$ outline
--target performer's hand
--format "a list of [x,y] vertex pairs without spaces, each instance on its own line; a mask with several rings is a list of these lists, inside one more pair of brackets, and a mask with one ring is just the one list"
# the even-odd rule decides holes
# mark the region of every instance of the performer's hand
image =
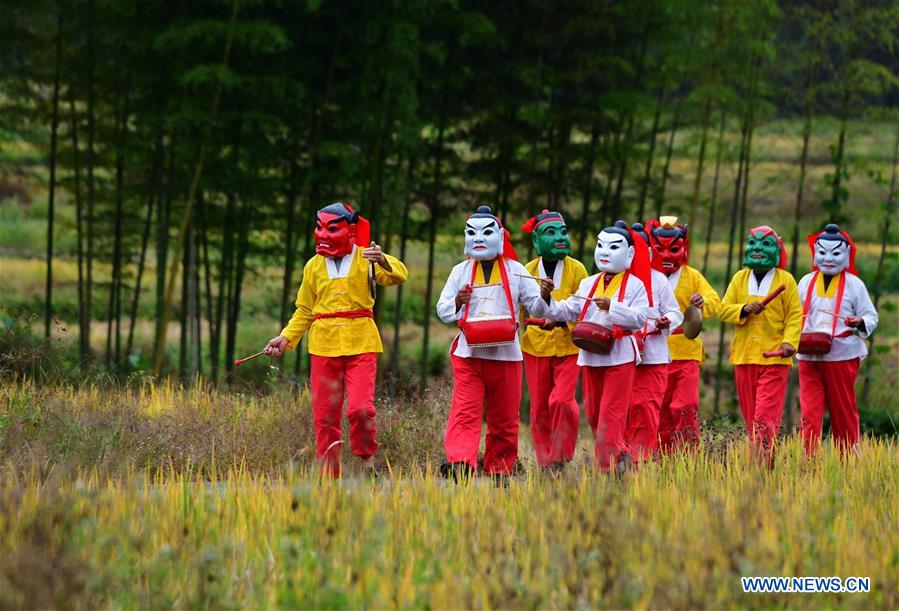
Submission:
[[601,296],[603,297],[599,297],[592,299],[596,305],[598,309],[608,311],[610,308],[611,301],[609,297],[605,296]]
[[792,357],[796,353],[796,349],[791,345],[787,343],[782,343],[780,347],[783,353],[784,357]]
[[362,256],[366,259],[381,266],[383,268],[390,271],[391,267],[380,246],[373,241],[371,241],[370,246],[363,250]]
[[469,285],[465,285],[462,289],[458,291],[455,300],[456,307],[457,311],[464,305],[466,305],[470,303],[471,298],[473,291],[472,287]]
[[667,317],[668,316],[662,316],[657,322],[657,327],[660,328],[666,328],[670,326],[671,322]]
[[280,335],[279,336],[272,338],[267,344],[263,351],[267,355],[275,357],[281,357],[289,344],[289,339]]
[[551,296],[551,292],[555,289],[552,279],[548,278],[544,278],[540,280],[540,285],[541,297],[545,300],[549,300]]
[[764,310],[765,306],[760,302],[750,302],[743,306],[742,311],[743,315],[747,315],[751,314],[756,315],[760,313]]
[[850,316],[845,319],[846,325],[851,328],[858,328],[862,322],[862,317]]
[[700,309],[704,308],[704,300],[701,294],[695,292],[690,298],[690,305],[694,306]]
[[544,324],[539,327],[541,329],[547,331],[551,331],[556,328],[556,321],[546,319]]

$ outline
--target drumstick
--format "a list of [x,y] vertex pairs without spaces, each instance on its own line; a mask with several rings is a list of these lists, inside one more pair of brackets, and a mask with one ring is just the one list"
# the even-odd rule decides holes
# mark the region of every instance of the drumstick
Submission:
[[526,278],[538,281],[539,282],[543,280],[541,278],[530,275],[516,274],[512,274],[514,275],[522,278]]
[[839,319],[845,320],[849,318],[849,316],[845,316],[839,315],[832,311],[823,309],[818,311],[828,315],[833,316]]
[[762,300],[761,304],[763,307],[766,306],[774,299],[783,292],[786,288],[785,284],[781,284],[781,285],[769,294]]
[[526,326],[542,326],[546,324],[546,319],[540,318],[525,318],[523,322]]
[[493,284],[472,285],[469,287],[472,289],[486,288],[489,287],[502,286],[502,284],[500,283],[491,283]]
[[255,354],[242,358],[234,360],[234,366],[238,367],[245,362],[256,358],[263,355],[265,351],[261,351]]
[[764,352],[763,355],[766,358],[781,358],[785,357],[783,349],[779,349],[772,351]]

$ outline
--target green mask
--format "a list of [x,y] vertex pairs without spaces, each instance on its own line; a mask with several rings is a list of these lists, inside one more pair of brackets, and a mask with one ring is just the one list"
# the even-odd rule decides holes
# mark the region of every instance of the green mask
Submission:
[[777,266],[780,258],[780,248],[776,236],[771,234],[765,235],[760,232],[756,234],[750,232],[745,245],[745,253],[743,265],[753,270],[767,270]]
[[558,261],[563,259],[570,254],[570,242],[565,223],[561,221],[548,221],[538,226],[532,234],[532,239],[537,255],[549,261]]

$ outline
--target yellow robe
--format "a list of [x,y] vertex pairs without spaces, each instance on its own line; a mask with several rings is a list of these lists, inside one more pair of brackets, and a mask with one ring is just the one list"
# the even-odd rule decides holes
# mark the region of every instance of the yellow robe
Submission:
[[[718,315],[721,299],[702,274],[694,268],[683,265],[674,293],[681,311],[684,312],[690,305],[690,299],[692,295],[698,293],[703,297],[704,303],[702,310],[704,320],[711,319]],[[669,335],[667,339],[670,353],[672,360],[695,360],[701,362],[705,360],[704,345],[700,336],[694,339],[690,339],[680,333],[675,335]]]
[[[309,354],[321,356],[348,356],[372,352],[381,353],[383,348],[378,328],[372,318],[327,318],[315,319],[316,315],[343,311],[370,310],[374,307],[374,299],[370,292],[368,280],[370,262],[362,257],[362,248],[357,248],[352,260],[348,275],[344,278],[329,278],[326,258],[317,254],[309,260],[304,268],[303,279],[297,296],[295,313],[280,334],[290,341],[288,349],[293,351],[305,332],[309,330]],[[392,269],[389,273],[378,265],[374,265],[376,283],[385,286],[401,284],[408,278],[408,271],[402,262],[389,255],[385,255]]]
[[764,358],[763,352],[778,350],[783,342],[797,348],[802,325],[802,305],[799,298],[796,281],[788,271],[777,268],[770,286],[769,293],[784,283],[786,290],[772,301],[760,314],[740,317],[741,308],[748,303],[763,300],[764,296],[749,295],[748,280],[752,270],[743,268],[733,276],[722,301],[719,317],[722,322],[735,324],[734,336],[731,345],[730,362],[734,364],[792,365],[792,358]]
[[[578,354],[579,350],[571,341],[571,329],[574,324],[570,324],[566,327],[557,327],[551,331],[547,331],[534,326],[528,326],[521,339],[521,348],[523,352],[534,356],[547,357],[558,357]],[[554,300],[561,301],[566,299],[576,292],[582,280],[587,277],[587,270],[581,262],[571,257],[567,257],[556,265],[564,264],[560,285],[551,292]],[[540,257],[528,263],[525,267],[532,276],[539,276],[539,269]]]

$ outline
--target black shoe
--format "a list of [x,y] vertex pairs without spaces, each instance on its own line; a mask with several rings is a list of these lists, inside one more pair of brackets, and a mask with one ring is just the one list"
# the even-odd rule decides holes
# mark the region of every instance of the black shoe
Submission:
[[443,462],[439,469],[441,476],[447,479],[453,479],[456,483],[461,479],[466,480],[470,478],[474,475],[474,471],[468,463],[462,462]]

